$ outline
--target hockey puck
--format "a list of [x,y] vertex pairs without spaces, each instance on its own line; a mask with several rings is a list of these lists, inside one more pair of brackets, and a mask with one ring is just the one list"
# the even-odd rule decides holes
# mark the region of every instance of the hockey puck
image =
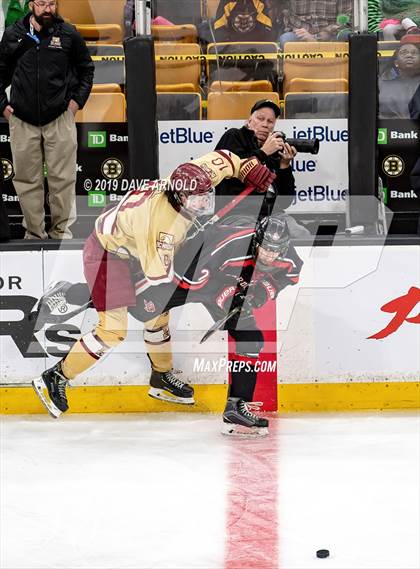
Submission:
[[328,550],[324,549],[321,549],[316,552],[316,556],[319,558],[327,558],[329,555],[330,554]]

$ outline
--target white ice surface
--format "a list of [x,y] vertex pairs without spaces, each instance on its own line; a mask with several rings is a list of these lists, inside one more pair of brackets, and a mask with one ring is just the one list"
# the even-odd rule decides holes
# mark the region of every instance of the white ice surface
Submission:
[[[5,569],[121,569],[183,568],[224,569],[229,470],[233,446],[244,443],[224,438],[218,433],[220,417],[212,415],[180,414],[109,416],[67,416],[55,421],[45,416],[1,417],[1,483],[0,568]],[[276,453],[271,465],[278,478],[278,569],[416,569],[420,566],[419,538],[420,526],[419,470],[420,424],[416,414],[372,414],[291,415],[272,420],[271,437]],[[332,553],[328,559],[316,559],[315,550],[326,547]],[[263,569],[277,569],[268,565]]]

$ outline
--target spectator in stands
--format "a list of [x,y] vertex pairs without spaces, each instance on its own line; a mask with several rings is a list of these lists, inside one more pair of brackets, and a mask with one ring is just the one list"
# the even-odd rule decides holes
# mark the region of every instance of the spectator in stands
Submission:
[[4,181],[4,176],[2,163],[0,158],[0,242],[8,241],[10,239],[10,235],[9,222],[7,213],[5,205],[3,201]]
[[420,36],[405,36],[394,54],[390,64],[379,78],[379,118],[410,118],[409,105],[413,98],[417,90],[420,83]]
[[[242,216],[252,216],[256,219],[260,216],[271,215],[277,198],[275,214],[290,206],[295,196],[295,181],[291,164],[297,150],[285,142],[279,134],[274,132],[276,121],[280,114],[280,108],[269,99],[257,101],[252,108],[249,118],[244,126],[238,129],[234,128],[228,129],[216,145],[216,150],[230,150],[241,158],[257,157],[259,161],[277,175],[272,186],[274,191],[269,191],[263,196],[255,191],[236,206],[232,213],[232,217],[238,219]],[[246,187],[241,182],[231,179],[226,179],[217,187],[216,194],[218,202],[217,210]],[[291,216],[286,215],[289,231],[292,237],[305,237],[311,235],[307,229],[297,224]],[[224,223],[229,222],[229,219],[224,219]],[[230,223],[234,224],[234,220]]]
[[368,31],[373,32],[382,31],[383,39],[389,41],[393,41],[401,39],[404,35],[413,33],[420,25],[420,6],[418,0],[368,0]]
[[[48,237],[59,239],[67,239],[73,237],[69,227],[75,220],[75,193],[77,137],[74,117],[78,109],[83,107],[89,96],[92,87],[94,67],[84,40],[72,25],[65,23],[58,14],[56,0],[32,0],[28,3],[32,12],[5,30],[0,46],[0,111],[9,122],[11,147],[15,172],[14,183],[24,217],[25,239],[44,239]],[[51,223],[48,236],[45,229],[43,161],[47,166]],[[9,103],[5,89],[11,83],[11,94]]]
[[220,0],[217,10],[214,24],[215,38],[217,42],[273,41],[273,24],[271,16],[269,12],[267,0]]
[[351,31],[351,24],[353,0],[288,0],[280,18],[281,33],[279,39],[280,48],[283,49],[286,42],[293,42],[334,41],[347,41]]

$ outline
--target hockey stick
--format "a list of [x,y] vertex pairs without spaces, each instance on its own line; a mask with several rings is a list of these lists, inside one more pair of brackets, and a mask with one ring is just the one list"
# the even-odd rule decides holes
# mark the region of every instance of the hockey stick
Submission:
[[[203,343],[217,331],[221,329],[224,324],[233,316],[241,311],[243,306],[243,302],[235,307],[224,317],[213,324],[204,335],[200,341],[200,345]],[[243,318],[247,318],[252,317],[252,313],[249,311],[253,308],[248,304],[247,310],[243,316]]]
[[213,324],[204,335],[200,341],[200,344],[204,343],[204,342],[223,326],[230,318],[236,314],[241,310],[241,306],[237,306],[231,310],[227,315]]

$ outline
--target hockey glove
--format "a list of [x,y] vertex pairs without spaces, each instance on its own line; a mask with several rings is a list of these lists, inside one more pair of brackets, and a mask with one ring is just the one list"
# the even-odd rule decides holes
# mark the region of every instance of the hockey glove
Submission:
[[268,300],[273,300],[277,295],[277,291],[271,280],[272,279],[265,279],[257,283],[250,289],[250,297],[249,302],[251,306],[255,308],[259,308],[263,306]]
[[276,177],[276,174],[272,172],[265,166],[260,163],[254,156],[242,162],[238,178],[247,185],[253,185],[259,193],[263,193],[267,191],[269,187]]

